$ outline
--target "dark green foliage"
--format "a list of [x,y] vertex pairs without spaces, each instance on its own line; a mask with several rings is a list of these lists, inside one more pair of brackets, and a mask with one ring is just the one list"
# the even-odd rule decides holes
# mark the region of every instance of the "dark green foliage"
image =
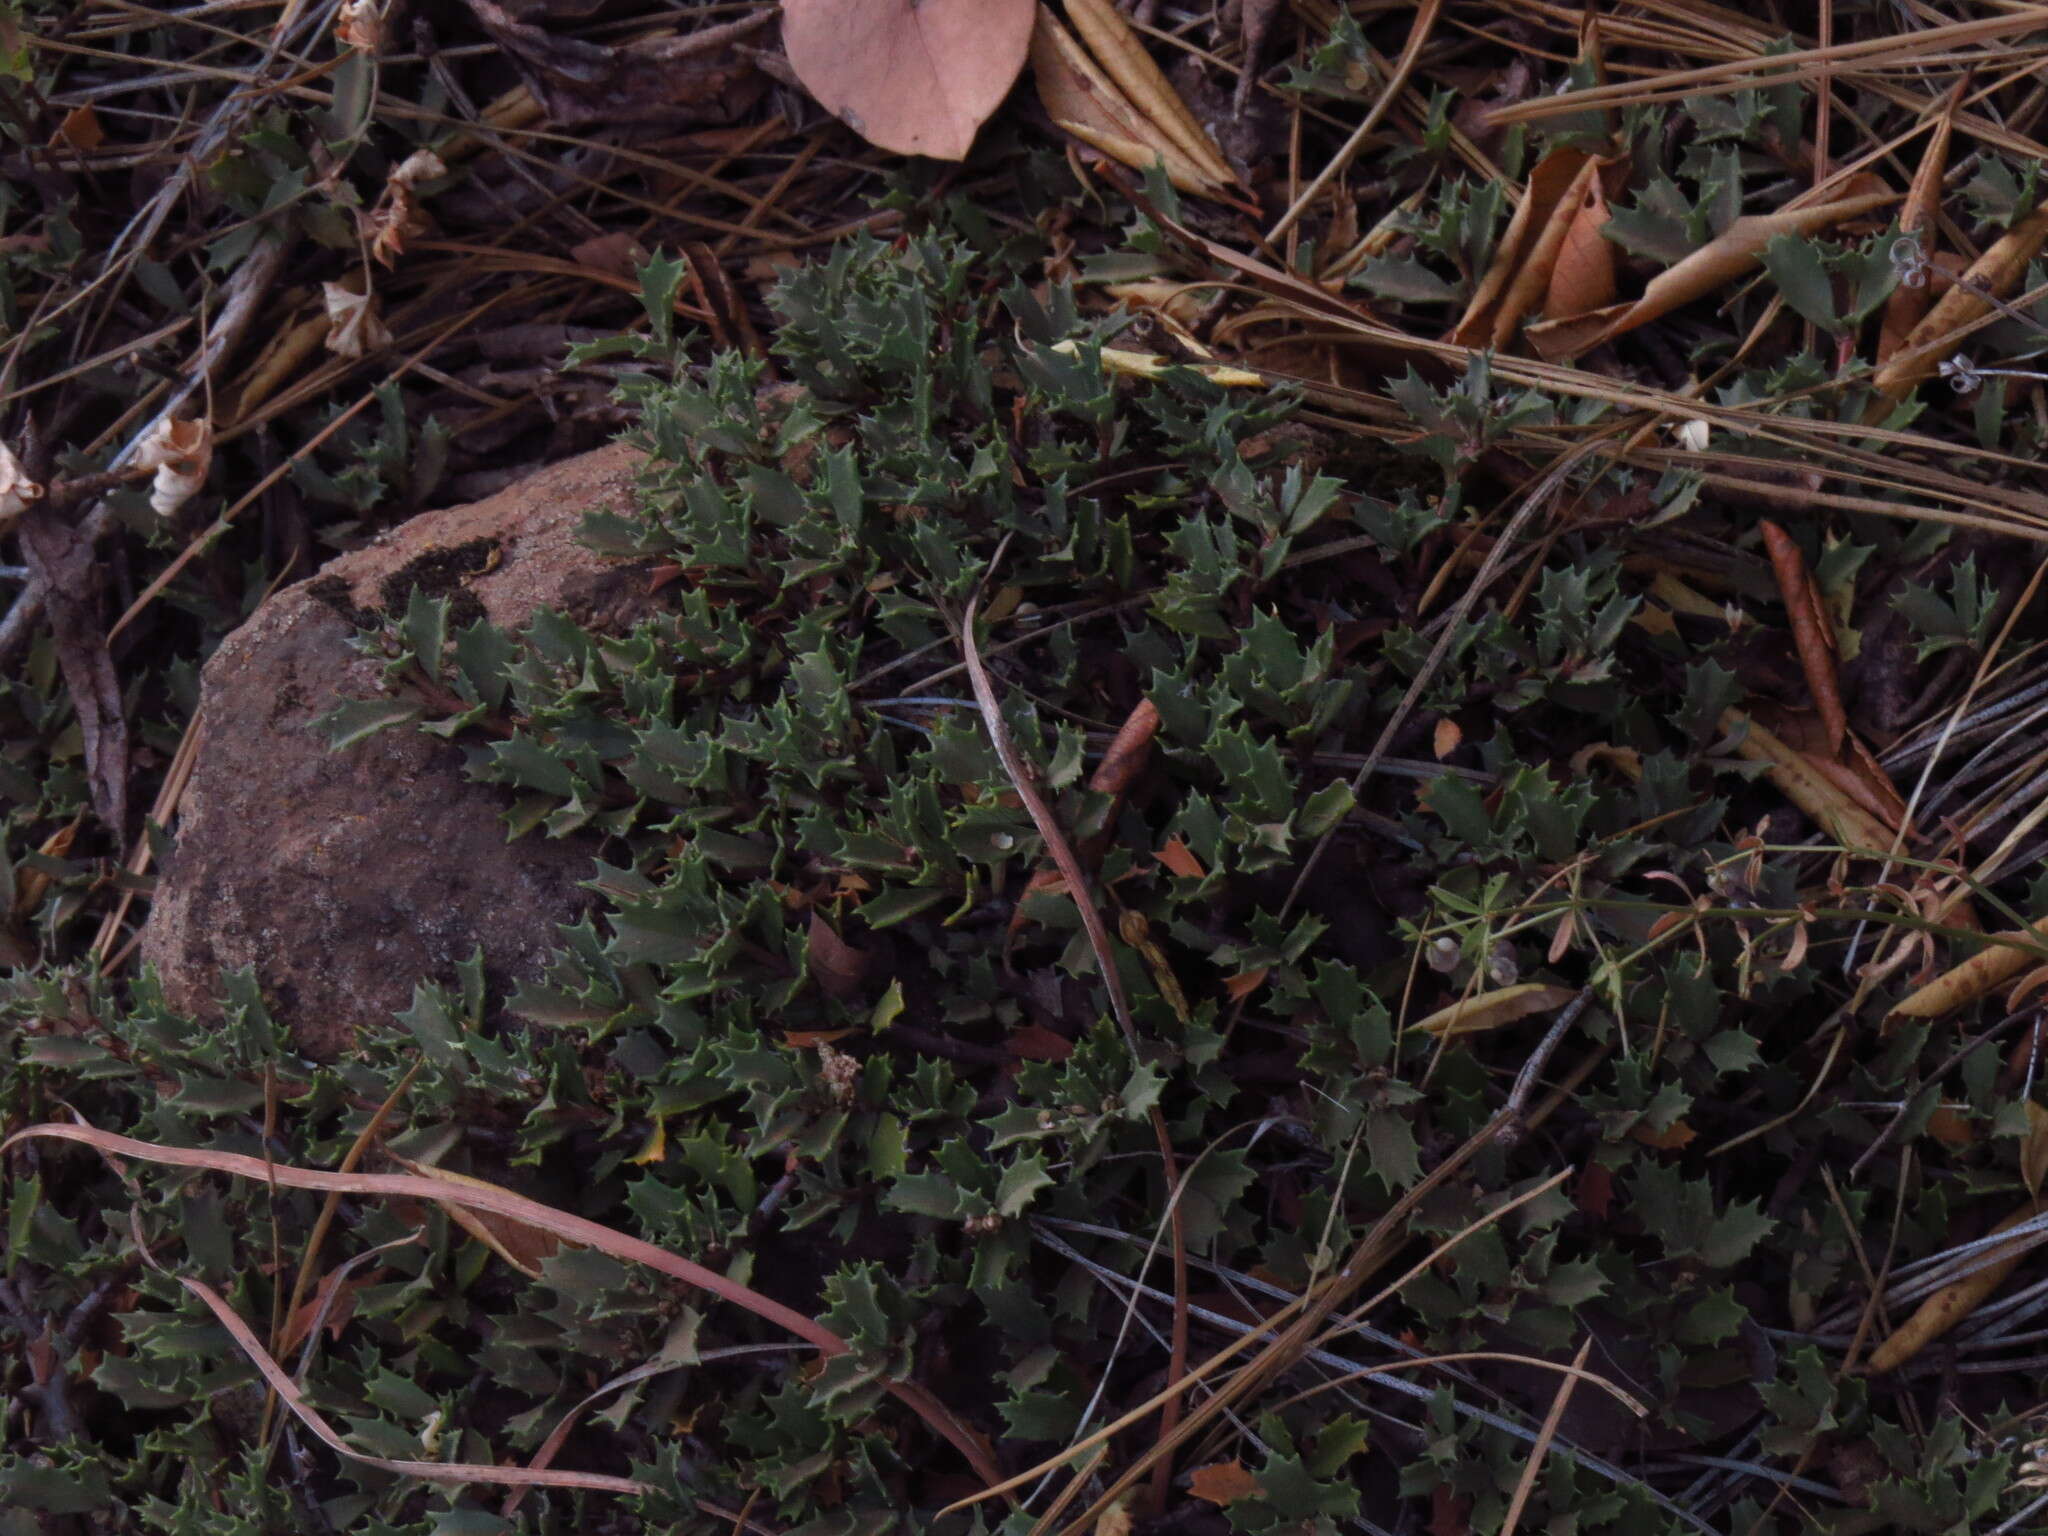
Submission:
[[[1251,1411],[1239,1457],[1259,1487],[1225,1514],[1244,1533],[1323,1531],[1445,1498],[1496,1530],[1556,1378],[1502,1368],[1503,1353],[1564,1361],[1590,1328],[1650,1419],[1545,1464],[1523,1527],[1630,1533],[1683,1528],[1659,1445],[1798,1455],[1830,1434],[1872,1437],[1893,1472],[1871,1495],[1905,1529],[1980,1519],[2001,1491],[1960,1439],[1929,1459],[1811,1346],[1773,1346],[1789,1294],[1833,1303],[1851,1281],[1841,1216],[1824,1195],[1705,1151],[1800,1104],[1819,967],[1784,958],[1797,894],[1782,862],[1747,881],[1743,773],[1707,755],[1739,690],[1720,654],[1638,626],[1644,594],[1620,552],[1561,530],[1517,603],[1474,610],[1363,794],[1352,775],[1437,645],[1443,609],[1421,601],[1510,430],[1555,424],[1556,401],[1497,389],[1483,358],[1457,382],[1397,381],[1434,494],[1421,497],[1385,457],[1298,427],[1285,398],[1227,392],[1184,370],[1138,388],[1108,382],[1096,333],[1065,290],[988,292],[965,246],[929,237],[842,245],[778,289],[774,369],[730,355],[690,367],[667,319],[681,268],[659,259],[642,272],[654,332],[626,349],[675,368],[630,384],[649,458],[639,515],[592,519],[588,540],[657,574],[670,605],[630,634],[592,634],[554,613],[509,636],[416,586],[359,638],[384,665],[385,694],[327,718],[337,750],[378,728],[438,731],[505,795],[508,836],[602,831],[601,914],[566,931],[548,976],[508,999],[523,1028],[491,1032],[481,955],[336,1065],[305,1064],[245,981],[208,1032],[72,970],[16,975],[3,995],[8,1123],[80,1111],[138,1136],[256,1154],[274,1098],[278,1157],[331,1166],[410,1065],[392,1148],[637,1232],[821,1319],[851,1346],[823,1365],[750,1316],[584,1249],[561,1249],[521,1276],[436,1211],[354,1204],[326,1264],[421,1230],[370,1263],[310,1372],[317,1402],[367,1451],[413,1456],[436,1413],[444,1456],[524,1456],[597,1384],[657,1356],[677,1367],[597,1405],[562,1461],[650,1479],[643,1529],[730,1531],[734,1512],[810,1533],[925,1529],[957,1465],[886,1389],[914,1379],[1019,1467],[1156,1390],[1167,1354],[1097,1273],[1171,1285],[1147,1253],[1174,1193],[1202,1293],[1312,1284],[1500,1108],[1550,1015],[1445,1043],[1399,1025],[1467,993],[1533,980],[1591,993],[1543,1084],[1584,1069],[1532,1136],[1494,1144],[1422,1200],[1393,1279],[1435,1242],[1460,1238],[1366,1321],[1428,1353],[1478,1352],[1454,1389],[1425,1371],[1305,1397],[1306,1371]],[[292,1526],[310,1499],[338,1529],[575,1531],[629,1516],[589,1495],[535,1494],[505,1523],[480,1496],[419,1487],[324,1459],[282,1488],[253,1436],[254,1372],[169,1278],[137,1271],[94,1378],[137,1426],[102,1458],[0,1462],[14,1504],[53,1513],[126,1504],[148,1530],[201,1530],[207,1488],[232,1490],[248,1530]],[[107,1169],[67,1147],[9,1190],[7,1263],[54,1316],[127,1263],[129,1207],[157,1252],[260,1322],[280,1305],[319,1202],[203,1178]],[[1136,1051],[1112,1021],[1071,899],[1025,886],[1047,860],[954,667],[962,609],[979,587],[1006,720],[1064,823],[1092,856],[1139,1031]],[[1710,231],[1740,177],[1718,150],[1690,214],[1650,183],[1631,226],[1644,246]],[[1421,243],[1464,279],[1481,270],[1501,211],[1483,190],[1460,193]],[[1162,717],[1151,765],[1115,804],[1087,784],[1111,733],[1145,697]],[[1912,589],[1899,602],[1930,641],[1982,640],[1975,569],[1959,565],[1952,598]],[[1947,1242],[1945,1194],[1913,1190],[1902,1253]],[[1917,1089],[1923,1034],[1871,1069],[1870,1098]],[[1153,1114],[1179,1149],[1182,1186],[1161,1177]],[[1461,1237],[1562,1168],[1574,1178]],[[1324,1341],[1356,1366],[1384,1360],[1382,1344]],[[1766,1450],[1736,1448],[1724,1392]],[[1774,109],[1760,98],[1725,133],[1751,135]],[[16,684],[24,720],[48,700]],[[1764,1137],[1780,1167],[1794,1132]]]

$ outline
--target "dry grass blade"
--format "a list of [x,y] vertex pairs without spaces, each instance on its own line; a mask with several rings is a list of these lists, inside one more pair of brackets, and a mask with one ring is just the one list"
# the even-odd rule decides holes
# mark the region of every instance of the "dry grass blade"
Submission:
[[370,1455],[353,1449],[310,1404],[300,1386],[279,1366],[252,1331],[228,1303],[203,1282],[179,1275],[171,1277],[205,1305],[297,1418],[334,1452],[352,1461],[390,1473],[441,1482],[572,1488],[626,1494],[651,1493],[650,1487],[635,1480],[591,1473],[576,1473],[482,1464],[397,1460]]
[[2026,4],[2012,6],[1998,15],[1939,25],[1901,34],[1885,34],[1855,42],[1768,55],[1759,52],[1701,68],[1657,73],[1640,82],[1625,82],[1547,96],[1490,110],[1486,118],[1495,128],[1579,113],[1596,106],[1616,107],[1653,101],[1675,100],[1712,91],[1760,89],[1769,84],[1816,79],[1832,70],[1839,85],[1859,84],[1862,76],[1885,67],[1931,64],[1943,58],[1945,50],[1994,43],[2048,28],[2048,5]]
[[[814,1319],[699,1264],[625,1233],[492,1186],[474,1186],[409,1175],[337,1173],[266,1162],[259,1158],[199,1149],[160,1146],[87,1126],[47,1123],[19,1130],[0,1144],[0,1152],[29,1139],[50,1139],[77,1142],[108,1155],[179,1168],[200,1169],[297,1188],[387,1198],[411,1199],[490,1213],[654,1270],[720,1297],[807,1342],[828,1356],[847,1353],[847,1342]],[[888,1389],[958,1449],[985,1482],[999,1478],[986,1449],[927,1390],[914,1383],[893,1380]]]
[[[961,621],[960,644],[974,695],[1003,769],[1038,830],[1080,914],[1117,1021],[1136,1061],[1140,1058],[1140,1044],[1111,941],[1093,896],[1091,883],[1056,817],[1039,792],[1036,772],[1020,755],[1001,716],[1000,703],[981,659],[974,631],[981,594],[978,588]],[[1175,1294],[1169,1379],[1178,1381],[1185,1372],[1188,1334],[1188,1274],[1183,1212],[1179,1200],[1169,1198]],[[1163,1115],[1155,1104],[1149,1114],[1160,1156],[1164,1187],[1171,1193],[1179,1184],[1178,1162]],[[1162,1451],[1178,1419],[1180,1397],[1169,1398],[1159,1431]],[[1163,1505],[1171,1472],[1170,1456],[1158,1455],[1155,1501]],[[989,571],[999,565],[1008,543],[1007,535],[990,560]]]
[[1560,1383],[1517,1486],[1501,1527],[1500,1536],[1512,1536],[1517,1529],[1573,1391],[1581,1378],[1579,1374],[1591,1350],[1593,1339],[1589,1336],[1582,1344],[1573,1360],[1571,1371]]
[[1442,0],[1420,0],[1412,20],[1407,45],[1377,100],[1349,138],[1267,232],[1264,242],[1269,245],[1282,238],[1354,159],[1368,137],[1400,98],[1438,19]]

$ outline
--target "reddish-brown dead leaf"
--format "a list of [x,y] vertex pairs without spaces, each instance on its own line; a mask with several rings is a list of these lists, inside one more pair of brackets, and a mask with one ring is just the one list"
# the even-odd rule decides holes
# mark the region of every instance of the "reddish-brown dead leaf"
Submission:
[[1471,1496],[1458,1493],[1450,1484],[1438,1483],[1432,1491],[1430,1519],[1424,1528],[1428,1536],[1470,1536],[1471,1530],[1469,1516],[1473,1501]]
[[1190,1475],[1190,1490],[1196,1497],[1218,1505],[1226,1505],[1240,1499],[1256,1496],[1263,1490],[1257,1478],[1236,1459],[1195,1469]]
[[1549,279],[1542,309],[1547,317],[1575,317],[1613,303],[1616,293],[1615,245],[1601,234],[1609,219],[1609,212],[1598,176],[1589,177],[1581,198],[1572,210]]
[[1576,1207],[1596,1221],[1603,1221],[1608,1217],[1613,1195],[1613,1175],[1605,1165],[1590,1161],[1577,1180],[1574,1198]]
[[1064,1061],[1073,1052],[1073,1041],[1042,1024],[1034,1022],[1025,1025],[1014,1031],[1006,1040],[1005,1047],[1012,1056],[1022,1060],[1057,1062]]
[[73,109],[65,115],[53,136],[51,147],[67,147],[75,151],[86,152],[97,148],[105,141],[105,132],[93,106],[88,103]]
[[1160,723],[1159,711],[1147,698],[1139,702],[1112,740],[1089,783],[1089,787],[1093,792],[1121,797],[1149,761],[1151,743]]
[[1839,754],[1847,731],[1847,717],[1839,692],[1836,664],[1838,649],[1831,621],[1797,545],[1779,525],[1767,519],[1760,524],[1772,568],[1788,615],[1801,667],[1824,726],[1827,753]]
[[1200,879],[1205,877],[1206,871],[1199,860],[1179,838],[1172,838],[1158,850],[1157,857],[1160,864],[1173,874],[1186,878]]
[[1947,1147],[1958,1150],[1972,1146],[1977,1139],[1975,1129],[1965,1116],[1946,1106],[1937,1106],[1931,1113],[1926,1125],[1927,1132]]
[[1697,1133],[1681,1119],[1660,1132],[1644,1125],[1637,1125],[1631,1132],[1632,1138],[1643,1145],[1664,1151],[1680,1150],[1697,1138]]
[[784,0],[783,36],[791,67],[806,88],[826,108],[869,142],[891,151],[960,161],[972,147],[977,131],[1002,102],[1023,67],[1036,14],[1035,0]]
[[1479,346],[1497,334],[1496,318],[1512,283],[1526,265],[1526,258],[1572,189],[1577,186],[1592,162],[1583,150],[1563,146],[1546,153],[1529,172],[1527,186],[1489,266],[1449,339],[1458,345]]
[[782,1036],[783,1042],[795,1049],[813,1049],[819,1046],[833,1044],[860,1032],[851,1028],[831,1030],[791,1030]]
[[1260,967],[1225,979],[1223,984],[1226,992],[1232,1000],[1240,1002],[1252,995],[1267,979],[1270,967]]
[[352,1318],[357,1292],[381,1281],[386,1272],[380,1267],[374,1267],[359,1276],[344,1269],[335,1269],[323,1276],[314,1295],[303,1303],[288,1320],[276,1346],[276,1354],[289,1355],[303,1340],[318,1319],[331,1341],[338,1341]]
[[815,909],[810,915],[807,962],[809,973],[829,997],[843,1001],[858,995],[872,959],[867,952],[847,943]]
[[614,230],[584,240],[571,247],[570,258],[579,266],[630,280],[635,279],[638,269],[647,261],[647,253],[635,234],[626,230]]

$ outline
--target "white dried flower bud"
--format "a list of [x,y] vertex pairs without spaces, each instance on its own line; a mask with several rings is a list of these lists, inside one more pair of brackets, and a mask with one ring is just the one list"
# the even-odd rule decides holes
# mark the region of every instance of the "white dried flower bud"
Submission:
[[391,342],[391,334],[375,313],[373,295],[354,293],[339,284],[323,283],[322,287],[330,326],[326,342],[328,349],[343,358],[359,358],[381,349]]
[[411,191],[420,181],[436,179],[447,174],[447,166],[433,150],[423,148],[414,151],[393,170],[388,179],[390,184]]
[[383,0],[345,0],[335,15],[335,39],[343,46],[374,54],[381,51],[387,39],[386,15]]
[[203,486],[210,469],[213,430],[205,419],[183,419],[167,416],[160,419],[137,449],[134,464],[138,469],[154,471],[151,500],[152,511],[165,518],[173,514]]
[[1455,938],[1445,935],[1437,938],[1429,944],[1425,953],[1425,963],[1434,971],[1447,974],[1456,968],[1460,954],[1460,945]]
[[0,443],[0,522],[10,522],[21,515],[29,506],[42,497],[45,487],[30,479],[10,448]]

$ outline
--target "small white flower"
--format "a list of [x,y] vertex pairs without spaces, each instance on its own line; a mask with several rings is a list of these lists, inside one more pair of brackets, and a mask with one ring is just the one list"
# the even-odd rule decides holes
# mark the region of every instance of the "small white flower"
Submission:
[[1681,449],[1695,453],[1704,453],[1709,446],[1711,431],[1709,421],[1696,418],[1681,422],[1674,430],[1675,439]]

